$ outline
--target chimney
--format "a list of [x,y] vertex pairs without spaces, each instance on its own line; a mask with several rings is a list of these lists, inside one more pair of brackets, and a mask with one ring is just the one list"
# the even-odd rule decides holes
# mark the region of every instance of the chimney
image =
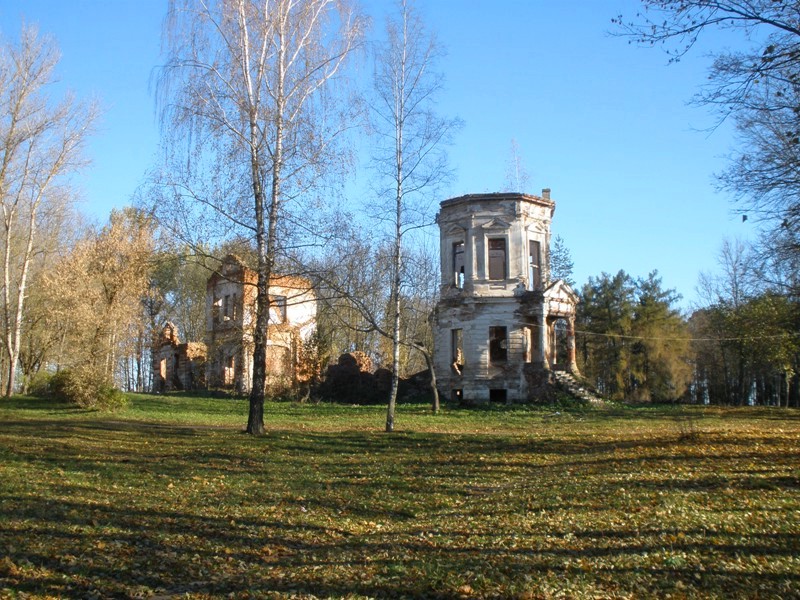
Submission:
[[543,189],[542,190],[542,195],[543,199],[545,199],[549,200],[550,198],[551,189],[549,188],[545,188]]

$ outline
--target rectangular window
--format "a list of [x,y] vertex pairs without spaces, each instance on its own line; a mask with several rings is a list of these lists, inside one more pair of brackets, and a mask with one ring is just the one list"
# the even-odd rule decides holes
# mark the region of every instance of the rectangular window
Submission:
[[465,275],[465,265],[464,242],[460,241],[453,244],[453,282],[456,287],[463,288]]
[[212,319],[213,323],[220,323],[222,320],[222,310],[221,312],[222,305],[222,301],[220,298],[214,297],[212,305]]
[[507,403],[507,389],[490,389],[490,402],[497,403]]
[[536,326],[526,326],[524,330],[526,346],[525,355],[525,362],[530,363],[541,359],[540,353],[541,353],[539,332],[539,328]]
[[532,331],[531,327],[526,326],[523,330],[524,334],[524,361],[528,363],[532,362],[533,349],[532,346],[533,340]]
[[529,245],[529,290],[536,290],[541,289],[542,284],[541,263],[541,246],[539,241],[530,240]]
[[490,327],[489,336],[489,358],[491,363],[495,363],[506,362],[508,353],[507,346],[507,327],[494,326],[496,327]]
[[453,370],[456,374],[461,375],[463,371],[463,365],[464,361],[463,356],[463,329],[452,329],[451,334],[452,361],[451,365]]
[[489,239],[489,280],[501,280],[506,278],[507,268],[506,242],[505,238],[497,238],[493,239]]
[[231,318],[231,308],[230,295],[225,295],[223,305],[223,320],[226,321]]
[[236,361],[234,355],[226,356],[225,362],[223,368],[223,385],[233,385],[235,382],[235,375]]
[[287,300],[285,296],[275,296],[270,299],[270,314],[271,320],[275,323],[282,323],[286,322],[287,316]]

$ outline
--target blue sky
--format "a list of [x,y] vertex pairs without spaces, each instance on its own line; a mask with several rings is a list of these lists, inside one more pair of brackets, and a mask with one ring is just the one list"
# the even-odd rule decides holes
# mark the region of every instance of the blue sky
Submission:
[[[684,295],[683,307],[692,305],[699,271],[714,271],[717,251],[725,236],[751,237],[754,225],[733,214],[729,196],[715,191],[713,174],[722,170],[735,139],[730,122],[708,131],[716,119],[706,108],[688,105],[690,100],[707,79],[708,51],[739,41],[716,34],[678,64],[667,65],[667,57],[658,49],[642,49],[607,34],[616,14],[634,15],[641,6],[634,0],[423,0],[419,4],[428,24],[449,52],[439,66],[446,74],[446,89],[439,100],[439,112],[465,121],[449,154],[456,176],[445,197],[503,189],[512,140],[516,140],[534,194],[549,186],[557,205],[553,230],[564,237],[572,253],[578,285],[603,271],[614,273],[620,269],[639,277],[657,268],[666,285]],[[90,167],[78,178],[86,213],[103,221],[113,207],[125,206],[155,160],[159,134],[150,79],[160,60],[161,28],[168,0],[4,0],[0,5],[0,30],[5,38],[16,37],[23,19],[55,37],[63,53],[59,71],[62,83],[82,97],[96,96],[105,112],[89,148]],[[388,7],[388,1],[362,2],[366,11],[376,16]],[[374,22],[375,31],[383,25],[380,16]]]

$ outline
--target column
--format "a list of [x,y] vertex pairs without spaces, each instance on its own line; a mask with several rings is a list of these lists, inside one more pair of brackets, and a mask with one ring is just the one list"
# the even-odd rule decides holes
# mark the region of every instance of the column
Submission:
[[474,244],[474,230],[471,222],[465,232],[464,238],[465,240],[465,255],[464,259],[465,269],[465,290],[469,284],[469,291],[473,290],[472,282],[475,280],[476,276],[475,251]]
[[545,310],[545,306],[543,303],[541,313],[537,317],[536,335],[538,336],[538,350],[539,354],[538,358],[541,362],[544,369],[550,369],[549,359],[550,349],[549,333]]
[[567,325],[567,340],[568,358],[567,371],[575,375],[580,375],[576,359],[576,349],[575,326],[575,316],[568,318]]

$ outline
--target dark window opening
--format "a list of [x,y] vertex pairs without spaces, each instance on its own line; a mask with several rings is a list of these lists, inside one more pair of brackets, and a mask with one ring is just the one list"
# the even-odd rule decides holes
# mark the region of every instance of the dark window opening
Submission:
[[456,287],[463,288],[465,275],[465,265],[464,242],[457,242],[453,244],[453,282]]
[[532,240],[529,243],[529,285],[531,290],[537,290],[541,288],[542,284],[541,261],[541,247],[540,242]]
[[490,389],[490,397],[489,395],[490,402],[503,403],[507,402],[507,389]]
[[489,342],[490,362],[494,363],[507,361],[508,350],[507,349],[507,327],[490,327],[489,336]]
[[557,319],[553,326],[553,339],[552,343],[555,350],[554,354],[556,365],[566,365],[569,361],[569,356],[568,339],[569,335],[568,328],[568,322],[564,319]]
[[507,274],[506,245],[506,238],[496,238],[494,239],[489,239],[489,279],[494,280],[501,280],[506,278]]
[[221,310],[222,300],[216,297],[214,297],[212,305],[212,321],[215,323],[220,323],[222,320],[222,314]]
[[451,329],[452,368],[455,373],[459,375],[463,374],[463,366],[464,362],[463,353],[463,329]]

